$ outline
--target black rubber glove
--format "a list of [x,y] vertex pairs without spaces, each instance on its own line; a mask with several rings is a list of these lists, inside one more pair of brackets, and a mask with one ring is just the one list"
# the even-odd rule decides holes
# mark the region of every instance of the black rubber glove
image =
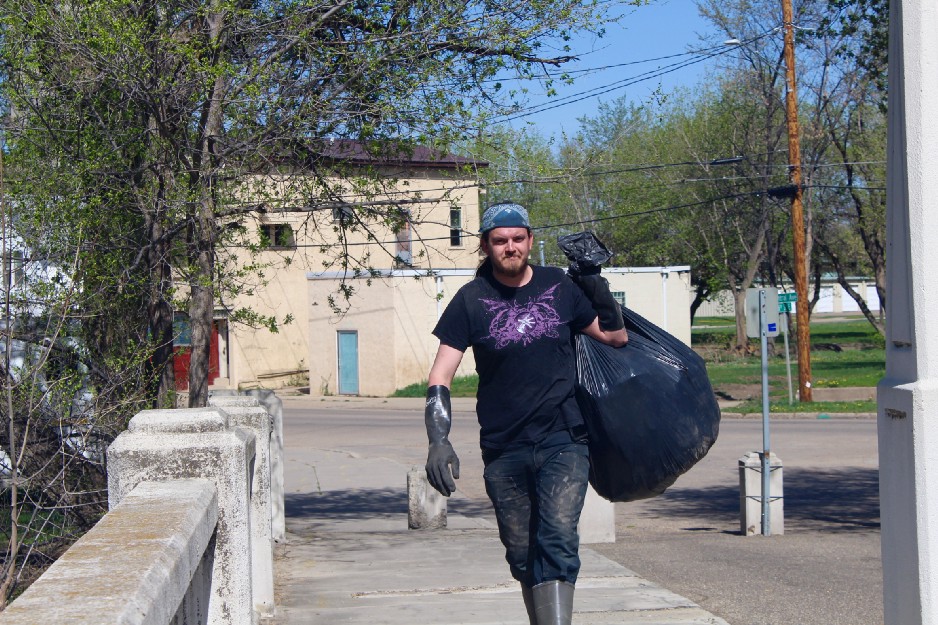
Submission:
[[590,301],[598,316],[600,328],[606,331],[614,331],[624,328],[624,323],[620,305],[615,299],[610,291],[608,281],[600,275],[600,267],[594,267],[579,272],[571,265],[569,272],[570,277],[581,289]]
[[451,429],[452,417],[450,390],[442,384],[428,387],[425,409],[425,421],[429,442],[429,449],[426,467],[427,478],[430,484],[443,495],[449,497],[456,489],[454,479],[459,479],[459,460],[447,437]]

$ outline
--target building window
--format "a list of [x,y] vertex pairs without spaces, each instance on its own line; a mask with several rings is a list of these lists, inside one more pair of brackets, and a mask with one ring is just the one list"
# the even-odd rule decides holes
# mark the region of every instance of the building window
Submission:
[[626,293],[623,291],[612,291],[611,293],[616,302],[618,302],[621,306],[626,307]]
[[3,265],[3,273],[2,277],[3,281],[2,287],[9,283],[12,288],[20,285],[25,281],[24,260],[23,252],[19,250],[15,250],[6,254],[2,259]]
[[348,206],[341,206],[332,208],[332,215],[333,223],[338,224],[341,228],[346,228],[352,225],[354,218],[354,212],[352,208]]
[[191,327],[188,314],[181,312],[175,312],[173,322],[173,343],[174,347],[189,347],[191,344]]
[[461,208],[457,207],[452,207],[450,210],[450,246],[457,247],[462,245],[462,229]]
[[395,260],[398,265],[407,267],[411,266],[413,261],[412,254],[412,231],[409,212],[403,215],[404,220],[402,224],[395,233]]
[[275,248],[295,248],[296,244],[292,227],[288,224],[262,224],[260,227],[260,238],[262,247]]

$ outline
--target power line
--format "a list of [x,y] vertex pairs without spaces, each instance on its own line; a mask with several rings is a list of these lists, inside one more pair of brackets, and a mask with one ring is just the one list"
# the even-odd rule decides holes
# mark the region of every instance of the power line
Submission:
[[[718,202],[749,197],[756,197],[777,195],[781,188],[772,188],[724,195],[683,204],[660,207],[645,210],[567,222],[550,224],[532,227],[532,231],[536,231],[597,223],[645,216],[653,214],[699,207]],[[295,244],[284,250],[306,248],[327,249],[341,247],[356,247],[376,245],[391,246],[401,242],[396,239],[383,241],[350,242]],[[830,188],[853,189],[885,191],[885,187],[866,187],[827,185],[805,185],[803,189],[818,188]],[[451,240],[450,235],[441,237],[420,237],[410,243]],[[461,230],[460,237],[478,238],[479,234]],[[230,247],[252,247],[247,245],[227,246]],[[281,251],[276,249],[271,249],[263,251]]]
[[[696,52],[660,57],[661,60],[694,54],[695,58],[666,65],[663,67],[609,83],[605,85],[560,98],[551,102],[532,106],[525,110],[505,114],[492,118],[496,123],[509,121],[575,103],[633,85],[648,80],[666,75],[692,65],[700,63],[733,51],[740,47],[751,44],[775,32],[774,28],[733,46],[722,45],[704,49]],[[608,66],[609,69],[643,62],[639,61]]]

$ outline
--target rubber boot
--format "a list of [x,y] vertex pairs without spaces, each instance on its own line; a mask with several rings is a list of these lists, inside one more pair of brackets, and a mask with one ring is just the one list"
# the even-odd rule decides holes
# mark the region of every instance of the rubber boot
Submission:
[[523,584],[521,585],[523,598],[529,620],[529,625],[538,625],[534,603],[533,589],[530,586]]
[[537,620],[537,625],[571,625],[573,605],[574,585],[564,581],[552,580],[534,586],[532,590]]

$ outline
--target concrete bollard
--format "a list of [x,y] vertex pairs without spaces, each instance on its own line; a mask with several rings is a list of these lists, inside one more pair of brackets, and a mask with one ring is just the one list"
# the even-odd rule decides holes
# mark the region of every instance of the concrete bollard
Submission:
[[[749,452],[738,460],[739,472],[740,494],[741,533],[745,536],[762,535],[762,473],[761,452]],[[775,454],[770,452],[769,459],[770,476],[769,491],[769,529],[771,535],[784,535],[784,510],[783,467],[782,462]]]
[[221,395],[209,397],[209,404],[223,409],[228,415],[230,427],[244,428],[253,432],[257,442],[255,464],[251,489],[251,545],[253,578],[252,585],[254,608],[262,616],[274,616],[273,542],[271,533],[270,460],[271,417],[255,398],[247,396]]
[[211,408],[142,411],[132,418],[126,431],[120,434],[108,449],[108,485],[109,508],[114,509],[140,482],[204,478],[214,483],[218,501],[218,518],[208,611],[210,625],[253,625],[257,619],[253,609],[251,578],[250,486],[255,454],[255,438],[252,432],[239,428],[229,428],[228,415],[220,408]]
[[581,513],[578,525],[578,531],[581,544],[615,543],[616,539],[615,524],[615,504],[601,497],[590,484],[587,490],[584,506]]
[[440,529],[447,527],[447,499],[432,487],[427,480],[426,471],[419,467],[413,467],[407,476],[408,506],[408,525],[410,529]]

